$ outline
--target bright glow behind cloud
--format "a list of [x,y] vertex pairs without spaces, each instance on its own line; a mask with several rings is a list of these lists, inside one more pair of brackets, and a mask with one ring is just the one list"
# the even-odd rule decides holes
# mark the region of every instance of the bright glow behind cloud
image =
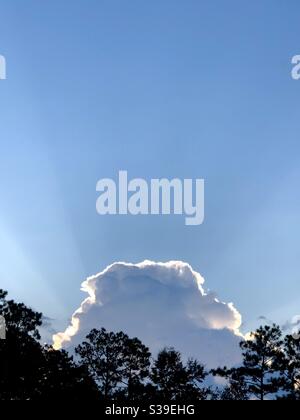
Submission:
[[242,338],[239,330],[242,321],[241,316],[232,303],[227,304],[219,301],[214,293],[206,293],[203,287],[204,279],[187,264],[179,261],[173,261],[166,263],[157,263],[149,261],[145,261],[139,264],[116,263],[108,267],[102,272],[87,279],[82,285],[82,290],[88,293],[89,297],[83,301],[80,307],[74,314],[70,325],[65,332],[59,333],[53,337],[55,348],[72,347],[80,343],[91,329],[104,327],[109,330],[117,331],[122,330],[130,335],[139,337],[155,353],[165,346],[173,346],[183,353],[185,357],[191,356],[196,357],[209,366],[238,363],[240,356],[238,342]]

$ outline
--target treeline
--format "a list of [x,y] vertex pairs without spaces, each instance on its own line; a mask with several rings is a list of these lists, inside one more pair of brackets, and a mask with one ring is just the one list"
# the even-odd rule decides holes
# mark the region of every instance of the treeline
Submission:
[[[84,342],[75,349],[75,359],[63,350],[57,351],[50,347],[41,345],[39,329],[42,325],[43,315],[34,311],[24,305],[7,299],[7,293],[0,289],[0,314],[6,319],[6,340],[0,340],[0,400],[85,400],[127,402],[172,401],[193,402],[204,400],[224,400],[277,399],[300,400],[300,340],[290,335],[284,337],[280,328],[276,325],[262,327],[253,334],[250,340],[240,342],[243,358],[241,366],[231,369],[224,367],[209,371],[199,362],[193,359],[184,362],[179,352],[173,349],[164,349],[153,359],[149,350],[138,338],[131,338],[122,332],[109,332],[104,329],[92,330]],[[220,387],[207,385],[209,376],[224,377],[224,385]]]

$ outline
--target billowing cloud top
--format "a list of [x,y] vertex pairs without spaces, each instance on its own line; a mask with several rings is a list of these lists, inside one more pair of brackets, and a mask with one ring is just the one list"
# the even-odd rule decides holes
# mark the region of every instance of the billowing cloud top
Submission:
[[240,359],[240,354],[238,343],[242,337],[239,331],[242,321],[241,316],[231,303],[227,304],[219,301],[214,293],[206,293],[203,287],[204,279],[187,264],[179,261],[160,263],[146,261],[139,264],[116,263],[108,267],[102,272],[87,279],[82,285],[82,290],[88,293],[89,297],[83,301],[79,309],[73,314],[71,324],[64,332],[56,334],[53,338],[55,348],[72,347],[80,343],[92,328],[104,328],[114,331],[122,330],[131,336],[138,336],[154,353],[166,346],[172,346],[182,352],[185,357],[196,357],[209,367],[214,367],[225,364],[230,365],[238,363]]

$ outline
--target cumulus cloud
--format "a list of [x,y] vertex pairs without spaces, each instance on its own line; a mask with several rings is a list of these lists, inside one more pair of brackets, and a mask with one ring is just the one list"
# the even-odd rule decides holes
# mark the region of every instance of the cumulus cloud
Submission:
[[196,357],[210,367],[214,367],[218,365],[234,365],[240,361],[240,353],[238,343],[241,339],[240,328],[242,321],[241,315],[232,303],[224,303],[219,300],[215,293],[204,291],[204,278],[192,269],[190,265],[179,261],[160,263],[146,261],[139,264],[116,263],[108,267],[102,272],[87,279],[82,285],[82,290],[89,295],[82,303],[79,309],[73,314],[71,323],[65,332],[59,333],[53,336],[55,348],[63,348],[73,347],[80,343],[91,329],[104,327],[108,330],[117,331],[122,330],[131,336],[137,336],[155,353],[165,346],[172,346],[182,352],[185,357]]

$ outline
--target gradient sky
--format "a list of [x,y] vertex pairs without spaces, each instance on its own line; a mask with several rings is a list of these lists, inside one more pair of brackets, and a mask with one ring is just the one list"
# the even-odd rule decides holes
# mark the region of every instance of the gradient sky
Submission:
[[[225,0],[88,0],[48,1],[28,0],[0,1],[0,53],[6,57],[8,79],[0,82],[0,181],[1,195],[0,218],[0,286],[8,290],[14,298],[22,300],[63,324],[82,300],[80,285],[85,278],[100,271],[114,261],[138,262],[147,259],[158,261],[185,260],[205,277],[207,287],[217,292],[222,299],[233,302],[242,314],[247,330],[262,315],[281,323],[300,312],[300,164],[300,117],[300,83],[291,79],[291,58],[300,52],[299,0],[261,0],[250,1]],[[186,227],[182,217],[101,217],[96,214],[96,182],[101,178],[115,178],[121,169],[128,170],[130,178],[206,178],[206,220],[201,227]]]

